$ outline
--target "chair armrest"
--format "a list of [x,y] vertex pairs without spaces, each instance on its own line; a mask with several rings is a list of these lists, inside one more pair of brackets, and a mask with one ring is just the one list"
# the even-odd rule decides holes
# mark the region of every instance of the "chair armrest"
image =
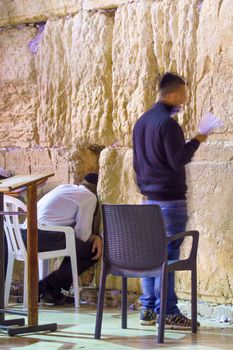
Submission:
[[54,231],[68,233],[74,233],[74,231],[72,227],[68,226],[50,226],[46,225],[38,224],[38,229],[44,231]]
[[72,227],[68,226],[50,226],[39,224],[38,225],[38,229],[42,230],[43,231],[49,231],[62,232],[65,234],[66,246],[75,246],[75,235],[74,230]]
[[187,231],[179,233],[176,234],[170,237],[167,236],[168,243],[176,240],[184,238],[190,236],[193,238],[192,243],[190,255],[188,259],[195,259],[197,255],[197,251],[199,238],[199,232],[197,231],[193,231],[193,230],[191,231]]

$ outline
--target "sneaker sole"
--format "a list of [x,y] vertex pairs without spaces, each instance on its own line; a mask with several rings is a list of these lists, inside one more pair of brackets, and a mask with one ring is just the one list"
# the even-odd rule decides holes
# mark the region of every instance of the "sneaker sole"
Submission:
[[[183,331],[187,330],[191,330],[191,327],[180,326],[176,325],[169,325],[165,324],[165,329],[174,330],[185,330]],[[159,324],[156,323],[156,328],[159,328]]]
[[155,325],[156,321],[155,320],[151,321],[148,321],[140,320],[140,325],[145,325],[146,326],[151,325]]
[[41,300],[39,304],[42,306],[44,305],[47,306],[54,306],[55,304],[50,302],[42,301]]

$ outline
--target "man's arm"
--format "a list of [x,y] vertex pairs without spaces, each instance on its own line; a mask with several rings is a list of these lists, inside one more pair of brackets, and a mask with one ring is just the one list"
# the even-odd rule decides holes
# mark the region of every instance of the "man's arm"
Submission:
[[100,230],[101,216],[100,207],[97,202],[97,204],[94,215],[93,220],[92,229],[92,233],[95,235],[100,235]]
[[78,238],[85,242],[89,239],[92,233],[92,228],[93,216],[95,211],[97,200],[94,196],[91,196],[91,197],[80,200],[77,214],[76,219],[76,223],[74,229],[77,238]]
[[[98,220],[94,218],[94,224],[93,222],[93,218],[97,202],[97,198],[92,197],[88,200],[79,202],[79,207],[77,215],[75,228],[74,228],[76,236],[80,239],[84,241],[90,240],[92,243],[92,253],[97,252],[96,253],[92,260],[97,260],[102,254],[102,239],[99,233],[99,227],[97,231]],[[92,228],[97,230],[92,232]]]
[[92,252],[94,253],[96,250],[96,253],[94,257],[93,256],[92,260],[97,260],[102,254],[102,239],[100,235],[92,234],[89,239],[92,243]]
[[190,141],[186,143],[184,137],[182,129],[176,121],[172,119],[170,119],[163,128],[161,128],[162,133],[161,136],[163,140],[164,145],[168,163],[173,169],[178,171],[188,163],[190,162],[195,152],[198,148],[201,142],[203,142],[207,137],[203,135],[198,135]]
[[202,134],[198,134],[193,138],[196,140],[200,143],[204,142],[207,138],[209,136],[207,135]]

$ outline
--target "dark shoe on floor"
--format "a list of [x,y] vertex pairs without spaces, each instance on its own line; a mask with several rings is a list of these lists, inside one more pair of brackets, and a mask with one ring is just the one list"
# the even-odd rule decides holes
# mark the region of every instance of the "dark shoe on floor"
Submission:
[[65,296],[64,294],[65,300],[65,304],[74,304],[75,302],[74,297],[70,296]]
[[[184,330],[190,330],[192,325],[192,323],[191,319],[190,319],[185,316],[181,314],[179,315],[166,315],[165,322],[165,329]],[[157,327],[159,323],[159,318],[158,316],[157,323]],[[198,328],[200,325],[200,324],[198,321],[197,324]]]
[[47,305],[64,305],[65,303],[65,296],[63,299],[63,296],[59,297],[59,298],[54,296],[54,295],[47,290],[48,291],[43,292],[41,296],[41,301]]
[[144,309],[146,310],[141,310],[140,319],[140,324],[143,325],[152,325],[156,323],[156,319],[157,317],[155,312],[151,309]]
[[42,303],[44,303],[48,305],[61,305],[70,304],[74,303],[74,298],[72,297],[66,296],[62,294],[57,295],[55,296],[50,292],[47,289],[41,296]]

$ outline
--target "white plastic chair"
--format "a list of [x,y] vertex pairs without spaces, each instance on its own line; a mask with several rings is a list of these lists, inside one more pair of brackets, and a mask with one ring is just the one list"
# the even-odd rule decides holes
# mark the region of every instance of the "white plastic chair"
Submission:
[[[23,303],[23,307],[26,308],[28,303],[27,298],[27,253],[21,236],[19,216],[10,214],[4,216],[4,229],[7,240],[8,248],[8,260],[5,284],[5,290],[4,299],[5,307],[7,307],[9,301],[10,287],[12,280],[13,269],[15,260],[24,261],[24,280]],[[38,229],[43,230],[64,232],[66,240],[66,248],[64,249],[38,253],[39,264],[39,268],[43,267],[43,262],[45,262],[49,259],[60,257],[69,256],[71,261],[74,291],[75,307],[79,307],[79,294],[78,279],[77,262],[75,244],[75,236],[74,231],[71,227],[63,226],[52,226],[38,225]],[[4,211],[13,212],[27,212],[27,207],[23,202],[16,198],[4,194]],[[40,276],[44,278],[44,274],[41,270]]]

